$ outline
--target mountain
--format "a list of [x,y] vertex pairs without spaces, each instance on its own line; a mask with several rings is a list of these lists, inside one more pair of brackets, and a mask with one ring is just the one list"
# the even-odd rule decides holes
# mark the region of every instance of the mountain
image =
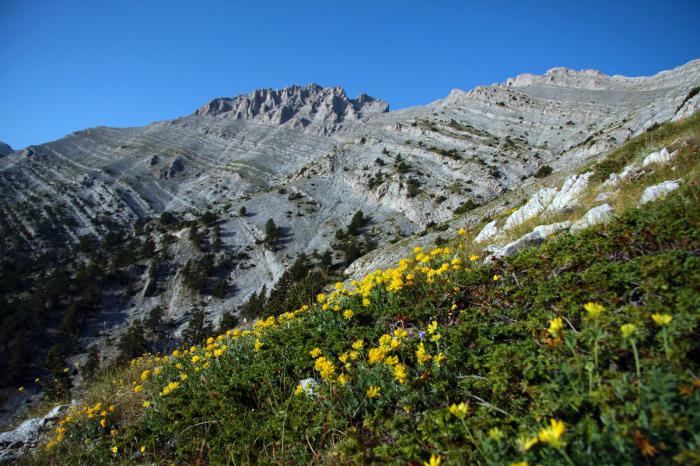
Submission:
[[0,142],[0,157],[11,153],[14,151],[9,145],[1,141]]
[[[529,192],[545,174],[563,175],[597,159],[621,143],[664,122],[693,114],[700,105],[700,59],[650,77],[608,76],[596,71],[555,68],[540,76],[528,74],[466,92],[454,90],[447,97],[427,105],[389,112],[388,103],[363,94],[351,100],[342,89],[313,85],[258,90],[238,97],[214,99],[185,117],[135,128],[90,128],[46,144],[34,145],[0,158],[0,195],[3,271],[13,276],[2,287],[3,300],[13,305],[2,323],[6,348],[17,347],[36,336],[18,316],[30,309],[47,345],[58,345],[63,356],[83,364],[88,346],[99,347],[103,360],[116,358],[118,343],[137,320],[146,320],[153,309],[161,309],[168,331],[147,340],[164,342],[180,337],[199,308],[208,322],[217,323],[225,311],[237,311],[264,288],[269,292],[282,277],[284,288],[313,273],[325,280],[343,280],[342,271],[362,255],[427,232],[430,239],[439,236],[440,229],[473,225],[495,212],[493,202],[510,194]],[[303,252],[311,263],[294,272],[292,266]],[[378,264],[365,255],[362,271]],[[41,366],[42,354],[25,367]],[[66,283],[73,283],[72,294],[66,295]],[[31,371],[17,377],[33,378]]]

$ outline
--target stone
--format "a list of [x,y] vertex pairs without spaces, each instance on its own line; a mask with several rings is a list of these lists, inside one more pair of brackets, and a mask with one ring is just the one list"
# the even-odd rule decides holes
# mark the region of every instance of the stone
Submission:
[[489,263],[497,259],[512,255],[527,247],[542,243],[545,239],[557,232],[570,229],[572,225],[571,221],[566,221],[553,224],[536,226],[531,232],[524,235],[518,239],[496,250],[490,255],[486,257],[485,262]]
[[572,225],[571,230],[576,231],[595,225],[602,223],[607,223],[612,217],[614,210],[608,203],[592,208],[579,220]]
[[641,166],[645,167],[650,164],[657,163],[665,163],[670,161],[677,154],[677,150],[669,154],[668,150],[664,147],[658,152],[653,152],[645,157]]
[[306,395],[311,396],[315,396],[315,390],[319,384],[314,378],[307,378],[300,381],[299,383],[302,389]]
[[610,200],[615,196],[614,192],[607,191],[601,193],[596,196],[595,201],[596,202],[606,202]]
[[498,234],[498,230],[496,226],[496,221],[494,220],[486,225],[480,232],[476,237],[474,241],[478,243],[486,241],[494,237]]
[[555,189],[549,188],[542,188],[530,198],[526,204],[509,216],[503,228],[507,230],[523,223],[543,212],[559,192]]
[[665,197],[669,193],[679,188],[679,181],[668,180],[657,185],[646,188],[642,195],[640,200],[639,205],[643,205],[649,202]]
[[585,193],[590,178],[593,174],[593,172],[588,172],[583,174],[570,177],[566,180],[559,191],[548,206],[545,211],[562,212],[577,205],[580,197]]

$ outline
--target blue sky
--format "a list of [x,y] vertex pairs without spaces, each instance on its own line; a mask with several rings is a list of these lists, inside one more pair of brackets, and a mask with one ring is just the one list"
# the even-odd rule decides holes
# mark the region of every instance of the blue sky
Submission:
[[595,68],[610,74],[650,75],[700,57],[700,1],[502,1],[394,0],[254,1],[64,1],[0,0],[0,139],[18,148],[59,138],[72,131],[98,125],[134,126],[185,115],[215,97],[237,95],[258,88],[310,83],[343,86],[351,97],[363,92],[387,100],[393,109],[422,104],[444,97],[453,88],[469,89],[479,84],[490,84],[524,72],[541,73],[552,67]]

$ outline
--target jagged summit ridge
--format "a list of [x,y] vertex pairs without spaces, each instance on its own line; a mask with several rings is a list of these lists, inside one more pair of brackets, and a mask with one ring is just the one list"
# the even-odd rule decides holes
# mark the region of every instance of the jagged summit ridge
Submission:
[[510,87],[544,86],[563,87],[591,90],[624,90],[633,89],[642,85],[648,89],[671,87],[678,84],[678,80],[687,75],[700,72],[700,60],[693,60],[685,64],[670,70],[663,71],[648,77],[632,77],[617,75],[608,75],[598,70],[592,69],[575,70],[567,67],[553,67],[541,75],[526,73],[506,80],[504,85]]
[[347,120],[355,121],[371,114],[388,112],[389,105],[383,101],[364,94],[359,95],[356,99],[350,99],[342,87],[322,87],[316,84],[310,84],[305,86],[294,85],[280,89],[259,89],[250,93],[231,98],[216,98],[195,111],[196,116],[251,120],[276,125],[289,125],[296,128],[302,128],[314,123],[323,125],[340,123]]

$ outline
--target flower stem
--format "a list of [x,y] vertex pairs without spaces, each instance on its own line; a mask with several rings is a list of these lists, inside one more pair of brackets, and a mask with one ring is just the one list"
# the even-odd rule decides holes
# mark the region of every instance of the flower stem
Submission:
[[662,332],[663,338],[664,348],[667,361],[668,360],[670,359],[670,354],[668,345],[667,330],[665,327]]
[[635,338],[630,340],[632,346],[635,364],[636,370],[637,380],[637,384],[638,396],[642,385],[641,376],[641,372],[638,353]]
[[475,438],[472,434],[471,431],[464,420],[465,419],[461,419],[461,422],[467,434],[470,439],[474,444],[478,452],[480,453],[484,460],[488,462],[488,460],[486,456],[480,447],[479,443],[477,442]]

